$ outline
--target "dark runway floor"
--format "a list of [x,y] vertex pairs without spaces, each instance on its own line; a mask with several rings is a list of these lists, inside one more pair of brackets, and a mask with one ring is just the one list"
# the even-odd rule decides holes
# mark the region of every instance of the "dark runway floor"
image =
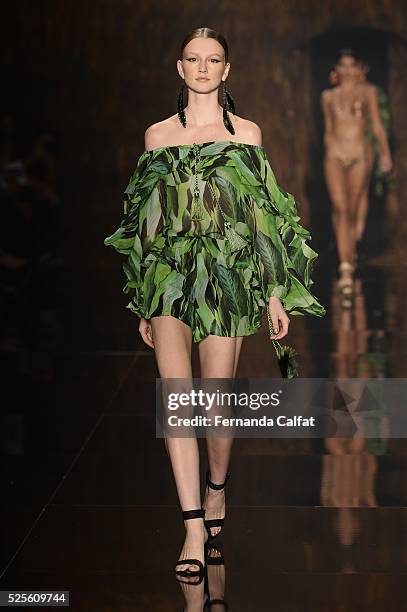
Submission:
[[[158,375],[153,351],[138,338],[138,319],[127,312],[116,315],[123,303],[111,314],[112,328],[102,327],[94,311],[75,318],[76,327],[64,352],[37,348],[2,351],[2,407],[0,415],[1,477],[1,509],[0,590],[70,590],[72,611],[181,611],[185,597],[199,597],[198,587],[181,588],[172,571],[183,544],[184,528],[173,477],[163,441],[155,435],[155,379]],[[208,572],[212,597],[223,594],[232,612],[258,612],[401,612],[407,609],[407,439],[370,440],[360,451],[349,454],[323,440],[234,439],[227,492],[227,517],[222,535],[216,541],[225,556],[225,571],[210,565]],[[355,300],[351,310],[340,308],[331,280],[336,268],[321,268],[315,276],[319,296],[329,311],[324,320],[292,317],[289,339],[302,356],[301,377],[406,377],[403,325],[404,286],[399,286],[400,271],[390,267],[365,266],[360,272]],[[279,377],[264,320],[261,332],[244,340],[237,377]],[[207,467],[205,439],[199,439],[202,480]],[[199,377],[197,350],[194,346],[194,369]],[[118,299],[113,287],[110,303]],[[87,309],[84,290],[83,313]],[[211,610],[225,610],[220,604]]]

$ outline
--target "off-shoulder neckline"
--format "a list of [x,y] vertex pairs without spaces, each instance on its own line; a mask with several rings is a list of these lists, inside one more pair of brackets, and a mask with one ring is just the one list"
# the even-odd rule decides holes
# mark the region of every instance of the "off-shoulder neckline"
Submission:
[[149,150],[145,149],[144,153],[153,153],[157,151],[167,149],[171,149],[185,147],[201,146],[213,144],[235,144],[240,145],[243,147],[251,147],[264,150],[264,146],[236,141],[226,140],[214,140],[198,143],[189,143],[174,145],[168,145],[154,148]]

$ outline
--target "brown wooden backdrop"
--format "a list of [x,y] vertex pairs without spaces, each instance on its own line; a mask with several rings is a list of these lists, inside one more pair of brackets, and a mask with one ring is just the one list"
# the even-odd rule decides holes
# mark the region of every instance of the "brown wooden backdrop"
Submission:
[[[228,85],[236,102],[238,114],[256,121],[262,127],[264,143],[280,183],[298,198],[304,224],[314,226],[322,214],[323,225],[329,223],[326,201],[311,201],[307,183],[311,172],[313,147],[320,137],[315,102],[315,94],[329,83],[315,82],[315,44],[321,34],[356,27],[388,36],[382,49],[386,83],[391,105],[396,187],[386,202],[386,229],[391,252],[395,253],[407,236],[407,222],[403,204],[407,178],[407,129],[405,107],[407,88],[407,10],[405,0],[338,0],[334,1],[298,0],[265,1],[215,0],[181,2],[174,0],[87,0],[81,1],[50,0],[37,2],[8,2],[2,4],[1,36],[2,44],[2,109],[12,108],[19,123],[21,142],[39,126],[45,126],[57,132],[59,143],[58,170],[65,220],[65,258],[71,299],[72,327],[77,339],[114,321],[118,344],[134,323],[123,307],[126,297],[121,295],[120,256],[103,246],[103,238],[116,228],[122,212],[122,191],[143,148],[143,133],[148,125],[174,113],[181,81],[175,69],[179,45],[185,34],[195,27],[208,26],[222,32],[229,42],[231,67]],[[318,227],[314,247],[319,248],[325,228]]]

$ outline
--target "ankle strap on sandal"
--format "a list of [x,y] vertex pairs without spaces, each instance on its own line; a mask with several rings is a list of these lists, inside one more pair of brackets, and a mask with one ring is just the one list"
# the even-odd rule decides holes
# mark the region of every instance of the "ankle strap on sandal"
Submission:
[[212,482],[209,477],[210,471],[208,468],[206,475],[206,482],[209,487],[216,490],[220,490],[223,489],[226,484],[226,483],[229,478],[230,474],[228,471],[225,478],[225,481],[221,484],[217,484]]
[[208,609],[212,607],[213,605],[217,605],[222,604],[224,607],[225,611],[229,611],[229,607],[225,600],[219,599],[207,599],[204,605],[204,609],[206,608]]
[[195,509],[182,511],[182,515],[184,520],[187,520],[195,518],[204,518],[205,514],[205,509],[203,508],[198,508],[200,509]]
[[346,261],[339,263],[339,271],[345,271],[343,270],[349,271],[353,271],[354,267],[354,265],[350,262]]

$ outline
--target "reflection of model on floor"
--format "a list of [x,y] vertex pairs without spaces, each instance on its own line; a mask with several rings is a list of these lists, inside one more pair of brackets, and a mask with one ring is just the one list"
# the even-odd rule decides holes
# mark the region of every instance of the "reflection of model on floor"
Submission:
[[[388,350],[386,333],[377,319],[368,321],[368,305],[366,300],[364,284],[360,278],[354,278],[352,308],[344,308],[338,292],[333,289],[331,299],[333,342],[333,350],[329,372],[333,376],[337,378],[385,378],[389,377]],[[376,303],[375,316],[378,317],[382,314],[380,310],[380,305]]]
[[325,125],[324,142],[325,146],[324,173],[332,207],[332,221],[337,243],[340,277],[338,283],[341,294],[344,298],[343,305],[347,306],[353,294],[353,276],[356,266],[356,247],[363,234],[368,210],[368,189],[374,161],[374,148],[369,137],[369,130],[373,131],[379,150],[379,168],[382,173],[391,172],[392,160],[385,129],[380,114],[379,101],[377,88],[366,80],[366,67],[357,55],[350,49],[343,49],[339,53],[331,79],[335,86],[322,92],[321,99]]

